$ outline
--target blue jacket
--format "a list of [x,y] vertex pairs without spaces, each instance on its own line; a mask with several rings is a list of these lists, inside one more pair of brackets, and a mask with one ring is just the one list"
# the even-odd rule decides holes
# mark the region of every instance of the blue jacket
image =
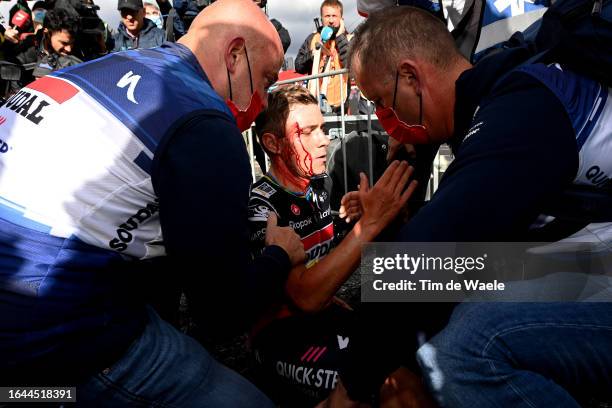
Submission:
[[[256,288],[282,287],[290,265],[287,255],[274,246],[250,271],[247,210],[251,176],[245,146],[232,115],[224,100],[215,92],[194,55],[181,44],[167,43],[154,49],[124,51],[64,69],[30,84],[0,107],[0,114],[6,123],[0,127],[0,309],[0,383],[27,383],[48,383],[50,377],[62,383],[58,375],[69,375],[72,383],[116,362],[143,330],[147,288],[166,253],[192,263],[164,271],[165,279],[179,279],[176,273],[195,271],[193,265],[200,265],[195,276],[203,281],[190,287],[211,292],[194,297],[195,301],[213,301],[217,309],[201,308],[227,322],[217,310],[229,296],[221,289],[244,285],[239,298],[270,299]],[[41,170],[25,180],[23,168]],[[267,281],[270,275],[278,278],[276,285]],[[43,151],[39,143],[52,142]],[[220,264],[224,265],[222,273],[214,272]],[[205,281],[214,278],[216,284]]]
[[148,19],[143,19],[144,26],[139,34],[136,38],[132,38],[128,33],[124,24],[120,23],[118,30],[114,37],[115,44],[113,52],[120,51],[124,51],[129,49],[146,48],[151,48],[159,46],[165,41],[165,32]]

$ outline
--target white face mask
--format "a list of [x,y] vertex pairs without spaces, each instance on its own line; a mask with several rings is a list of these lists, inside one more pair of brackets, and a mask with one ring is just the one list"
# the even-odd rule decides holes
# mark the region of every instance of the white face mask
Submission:
[[161,16],[159,15],[157,15],[147,14],[146,17],[148,19],[155,23],[158,28],[162,29],[163,27],[163,21]]

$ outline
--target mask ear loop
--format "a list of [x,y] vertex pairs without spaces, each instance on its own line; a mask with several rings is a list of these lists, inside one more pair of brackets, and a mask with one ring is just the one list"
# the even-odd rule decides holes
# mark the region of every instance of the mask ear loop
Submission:
[[226,68],[227,74],[229,86],[230,96],[230,100],[234,101],[233,100],[232,88],[231,81],[231,80],[229,71],[226,66]]
[[394,91],[392,108],[395,110],[396,102],[397,91],[399,75],[399,71],[397,70],[396,70],[396,74]]
[[252,74],[251,71],[250,63],[246,46],[245,44],[245,55],[246,57],[249,74],[250,85],[251,91],[251,95],[254,93],[253,90]]
[[420,110],[419,119],[419,125],[423,126],[423,121],[422,123],[423,115],[422,100],[422,96],[419,92],[419,106]]
[[[253,89],[252,76],[251,72],[250,63],[246,47],[245,45],[245,55],[246,57],[249,74],[250,86],[251,90],[251,94],[253,94]],[[233,100],[233,96],[231,80],[229,71],[226,66],[226,69],[228,80],[230,95],[230,100],[234,101]]]

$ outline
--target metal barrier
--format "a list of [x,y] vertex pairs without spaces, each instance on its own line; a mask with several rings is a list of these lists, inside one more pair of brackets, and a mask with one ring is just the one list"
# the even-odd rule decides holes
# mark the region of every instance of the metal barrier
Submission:
[[[368,155],[368,174],[370,187],[373,185],[373,157],[372,124],[371,101],[367,100],[367,114],[363,115],[345,115],[344,103],[340,103],[340,115],[324,115],[325,122],[340,122],[340,135],[343,163],[344,192],[348,193],[348,170],[346,156],[346,121],[358,121],[363,120],[367,121]],[[438,187],[441,176],[452,159],[449,149],[444,145],[438,152],[435,158],[432,173],[430,176],[428,189],[426,199],[430,199],[433,194]],[[310,80],[339,75],[348,75],[348,69],[342,69],[319,74],[298,77],[276,82],[270,89],[272,90],[280,86],[310,81]],[[245,133],[254,181],[257,177],[255,171],[255,159],[253,153],[253,139],[252,128]],[[344,100],[344,92],[346,91],[342,81],[340,81],[340,90],[341,100]],[[260,170],[264,173],[268,171],[269,165],[269,158],[266,154],[266,168]],[[320,101],[318,81],[317,82],[317,101]]]

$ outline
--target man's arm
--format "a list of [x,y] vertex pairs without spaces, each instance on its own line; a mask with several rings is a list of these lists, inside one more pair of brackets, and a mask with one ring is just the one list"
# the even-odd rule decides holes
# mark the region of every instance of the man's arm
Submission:
[[[574,179],[578,164],[577,150],[572,126],[562,105],[552,93],[538,82],[524,77],[499,90],[495,98],[482,106],[472,123],[482,123],[460,147],[456,158],[447,171],[438,190],[433,197],[400,232],[398,241],[424,242],[461,241],[519,241],[531,223],[549,201],[554,199]],[[415,322],[423,319],[403,313],[404,305],[397,304],[364,305],[365,316],[352,340],[350,363],[341,371],[341,378],[351,398],[364,400],[379,389],[381,381],[400,364],[399,355],[412,359],[416,350],[405,345],[414,344]],[[432,307],[425,305],[421,314],[428,316]]]
[[295,305],[302,310],[308,312],[317,312],[327,306],[339,288],[357,267],[359,263],[363,245],[373,240],[396,216],[406,203],[416,188],[416,183],[411,183],[406,190],[406,185],[412,174],[413,170],[406,162],[393,162],[373,188],[369,191],[367,178],[362,172],[359,193],[364,210],[363,216],[354,226],[334,251],[310,268],[306,269],[305,265],[298,265],[291,270],[287,283],[287,293]]
[[190,310],[205,332],[205,337],[209,338],[246,328],[268,303],[282,296],[286,277],[291,265],[287,252],[277,246],[270,246],[252,262],[250,253],[247,208],[251,178],[247,152],[241,135],[229,118],[222,114],[213,112],[194,116],[169,135],[159,152],[153,175],[153,180],[160,203],[160,220],[167,252],[175,264],[175,269],[168,272],[168,279],[180,279],[188,298]]
[[314,57],[310,48],[310,44],[312,40],[314,34],[310,34],[306,39],[300,48],[297,55],[294,63],[295,67],[295,71],[302,74],[310,75],[312,72],[312,66]]

